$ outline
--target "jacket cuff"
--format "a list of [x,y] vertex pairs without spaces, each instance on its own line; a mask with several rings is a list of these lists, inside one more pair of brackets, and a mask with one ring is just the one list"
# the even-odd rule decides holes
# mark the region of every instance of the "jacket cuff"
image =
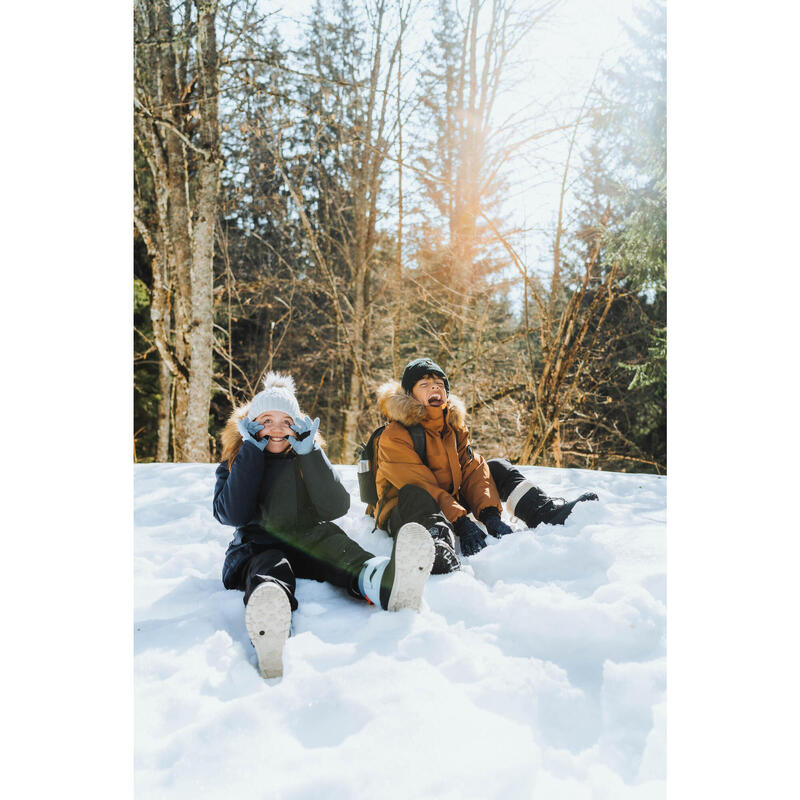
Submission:
[[[248,458],[256,455],[263,455],[263,451],[253,442],[249,440],[244,440],[241,448],[240,449],[239,454],[246,453],[244,454],[249,454]],[[251,445],[248,449],[247,445]]]
[[463,531],[465,524],[468,519],[468,513],[458,517],[453,521],[454,532],[460,537]]
[[439,503],[440,509],[448,521],[452,524],[459,518],[468,516],[469,511],[452,498],[452,496],[442,490],[443,497],[440,498]]
[[492,506],[488,506],[479,511],[478,518],[481,522],[485,523],[488,518],[495,517],[500,518],[500,511],[496,507]]

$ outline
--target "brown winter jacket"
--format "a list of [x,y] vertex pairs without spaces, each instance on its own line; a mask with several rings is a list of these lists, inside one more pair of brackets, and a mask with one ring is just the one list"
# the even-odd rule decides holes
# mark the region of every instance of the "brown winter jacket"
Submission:
[[[501,512],[501,502],[486,461],[471,448],[465,422],[466,412],[463,402],[451,394],[443,408],[426,407],[403,390],[399,382],[391,381],[378,388],[378,407],[389,422],[378,440],[376,482],[379,501],[377,523],[384,529],[387,516],[398,501],[399,489],[408,484],[416,485],[426,490],[436,501],[447,519],[452,522],[470,511],[477,516],[485,507],[495,507]],[[426,459],[424,464],[415,451],[411,436],[406,426],[422,424],[426,435]]]

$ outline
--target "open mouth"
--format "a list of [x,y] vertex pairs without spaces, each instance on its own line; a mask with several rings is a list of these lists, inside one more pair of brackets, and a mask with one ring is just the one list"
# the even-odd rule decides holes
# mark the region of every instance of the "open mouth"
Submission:
[[437,394],[431,394],[428,399],[428,405],[432,406],[437,407],[441,406],[443,404],[444,400],[442,396]]

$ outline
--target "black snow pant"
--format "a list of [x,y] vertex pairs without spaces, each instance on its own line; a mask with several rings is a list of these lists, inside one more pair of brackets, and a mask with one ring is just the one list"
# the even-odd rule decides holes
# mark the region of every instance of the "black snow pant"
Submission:
[[522,473],[517,469],[506,459],[497,458],[488,460],[488,464],[492,478],[496,486],[502,502],[506,501],[516,487],[521,483],[526,480]]
[[455,551],[455,538],[452,526],[430,494],[420,487],[408,484],[400,489],[397,504],[389,513],[386,523],[387,532],[393,539],[404,523],[414,522],[422,525],[431,533],[436,546],[434,563],[432,569],[432,574],[445,574],[460,568],[460,563]]
[[[429,529],[435,525],[443,525],[452,530],[453,526],[446,518],[431,495],[419,486],[406,485],[399,492],[398,504],[392,509],[387,518],[386,527],[390,536],[394,537],[401,526],[408,522],[417,522]],[[526,479],[518,469],[505,459],[498,458],[487,461],[491,476],[497,488],[501,501],[505,502],[516,487]]]
[[[589,500],[598,500],[597,494],[593,492],[584,493],[574,500],[568,502],[561,498],[550,498],[538,487],[532,485],[521,497],[516,499],[513,514],[520,519],[530,528],[536,528],[540,523],[553,524],[563,524],[577,503]],[[501,499],[504,503],[519,485],[526,480],[521,472],[504,459],[490,459],[488,463],[491,475],[497,487]]]
[[299,535],[296,541],[275,540],[274,544],[259,545],[259,550],[247,561],[239,572],[240,578],[238,588],[245,592],[244,599],[245,605],[256,586],[267,580],[274,581],[286,591],[293,611],[299,606],[295,597],[296,578],[312,579],[327,582],[345,589],[355,597],[361,597],[358,587],[358,577],[365,562],[374,556],[348,537],[344,531],[332,522],[324,522]]
[[406,485],[400,489],[397,503],[388,515],[386,525],[389,535],[394,538],[402,525],[411,522],[417,522],[427,529],[443,524],[452,529],[450,524],[436,502],[426,490],[414,485]]

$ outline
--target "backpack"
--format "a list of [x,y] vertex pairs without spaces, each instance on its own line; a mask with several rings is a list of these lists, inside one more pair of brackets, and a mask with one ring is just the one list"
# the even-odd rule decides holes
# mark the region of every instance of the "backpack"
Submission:
[[[367,513],[370,514],[379,501],[376,484],[377,460],[377,441],[387,425],[383,424],[373,431],[366,443],[360,444],[358,470],[358,482],[361,501],[367,504]],[[426,452],[425,430],[422,425],[416,424],[407,427],[412,439],[414,449],[421,460],[425,464]]]

